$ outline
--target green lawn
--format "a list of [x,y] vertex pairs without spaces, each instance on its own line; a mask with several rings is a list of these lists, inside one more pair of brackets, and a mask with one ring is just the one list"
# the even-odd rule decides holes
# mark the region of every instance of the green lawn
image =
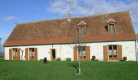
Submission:
[[79,75],[75,75],[76,72],[77,74],[77,69],[74,67],[77,67],[78,62],[64,61],[49,61],[48,64],[44,64],[43,61],[16,61],[0,60],[0,80],[37,80],[138,80],[138,62],[122,62],[124,61],[118,62],[111,62],[89,61],[83,61],[82,60],[81,65],[82,73],[84,74]]

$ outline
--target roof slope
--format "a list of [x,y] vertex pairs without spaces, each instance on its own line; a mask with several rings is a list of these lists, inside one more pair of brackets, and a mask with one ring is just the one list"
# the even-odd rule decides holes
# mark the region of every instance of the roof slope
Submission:
[[[131,19],[129,12],[130,11],[126,11],[124,12],[120,12],[104,14],[91,16],[81,17],[76,17],[71,19],[71,21],[67,21],[67,19],[63,19],[47,20],[40,21],[34,22],[17,24],[16,26],[8,38],[3,45],[5,46],[24,45],[43,44],[47,44],[62,43],[73,42],[72,37],[78,33],[78,32],[74,30],[77,30],[77,27],[80,22],[83,21],[87,24],[87,31],[86,42],[101,41],[105,41],[124,40],[132,40],[136,39],[135,34],[135,33]],[[115,20],[117,24],[116,28],[116,32],[114,34],[108,33],[107,28],[107,24],[106,22],[110,19],[111,19]]]

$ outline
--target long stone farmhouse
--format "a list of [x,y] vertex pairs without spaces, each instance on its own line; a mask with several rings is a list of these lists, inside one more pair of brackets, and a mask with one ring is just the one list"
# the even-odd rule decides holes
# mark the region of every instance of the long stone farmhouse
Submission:
[[[72,61],[78,61],[80,56],[80,60],[89,61],[93,58],[91,57],[94,56],[99,60],[102,61],[106,61],[115,60],[119,61],[123,59],[123,57],[127,57],[127,60],[132,61],[136,61],[136,52],[137,54],[136,47],[136,37],[133,25],[129,11],[125,11],[123,12],[119,12],[103,14],[90,16],[82,17],[77,17],[71,18],[71,16],[69,13],[67,19],[61,19],[45,20],[33,22],[23,23],[17,24],[16,26],[7,39],[3,45],[4,47],[5,60],[39,60],[43,59],[47,56],[47,60],[53,61],[57,59],[57,58],[61,58],[62,61],[66,60],[67,58],[71,58]],[[80,55],[78,52],[78,48],[75,46],[79,44],[80,46]]]

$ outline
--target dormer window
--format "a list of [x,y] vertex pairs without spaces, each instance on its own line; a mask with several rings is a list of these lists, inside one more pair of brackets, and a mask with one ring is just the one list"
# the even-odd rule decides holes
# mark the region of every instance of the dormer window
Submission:
[[109,24],[109,31],[110,33],[114,33],[115,31],[115,29],[114,24]]
[[79,28],[79,35],[85,35],[86,33],[86,23],[82,21],[83,22],[81,22],[78,24]]
[[107,22],[107,27],[108,25],[107,29],[108,27],[108,33],[115,33],[116,23],[116,21],[111,18],[111,20],[110,18]]
[[85,34],[85,27],[83,26],[79,28],[79,34],[83,34],[81,35]]

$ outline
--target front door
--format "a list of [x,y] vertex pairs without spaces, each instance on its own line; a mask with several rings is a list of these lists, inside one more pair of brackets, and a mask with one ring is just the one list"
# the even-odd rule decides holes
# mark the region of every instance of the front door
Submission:
[[84,46],[83,45],[80,49],[80,51],[79,56],[81,61],[85,61],[86,59],[86,47]]
[[117,45],[109,45],[109,60],[117,60]]
[[55,49],[51,49],[51,51],[52,61],[55,61],[56,60],[56,56]]

